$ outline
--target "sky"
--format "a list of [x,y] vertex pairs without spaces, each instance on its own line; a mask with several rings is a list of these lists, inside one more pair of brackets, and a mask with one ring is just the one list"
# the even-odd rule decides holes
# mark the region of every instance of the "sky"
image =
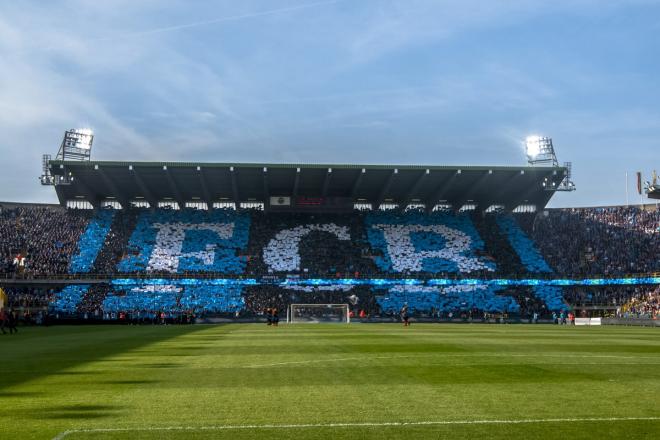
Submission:
[[13,0],[0,2],[0,201],[57,202],[53,188],[38,184],[42,153],[56,154],[65,129],[80,127],[94,128],[93,160],[460,165],[525,165],[524,138],[532,133],[552,137],[560,162],[572,161],[576,192],[554,195],[550,207],[626,204],[626,184],[631,202],[639,202],[634,174],[640,170],[647,179],[660,165],[660,0],[455,0],[102,0],[31,1]]

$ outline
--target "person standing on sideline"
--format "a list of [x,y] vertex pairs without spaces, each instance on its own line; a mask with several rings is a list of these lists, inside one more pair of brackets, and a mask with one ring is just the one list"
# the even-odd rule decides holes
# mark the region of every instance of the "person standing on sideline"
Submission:
[[1,330],[3,335],[6,334],[5,328],[6,324],[6,320],[7,318],[6,313],[4,309],[0,309],[0,330]]
[[17,326],[18,317],[15,311],[11,310],[7,313],[5,321],[7,322],[7,326],[9,327],[10,334],[18,333]]
[[404,326],[409,326],[410,324],[409,319],[408,306],[405,302],[400,312],[400,315],[402,320],[404,324]]

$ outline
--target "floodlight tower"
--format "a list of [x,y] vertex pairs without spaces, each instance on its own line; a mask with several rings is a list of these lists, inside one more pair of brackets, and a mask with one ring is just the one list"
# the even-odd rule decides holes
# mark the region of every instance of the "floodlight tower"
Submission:
[[[65,133],[56,158],[57,160],[90,161],[94,135],[92,130],[88,128],[69,129]],[[44,154],[42,160],[42,169],[43,173],[40,177],[41,185],[51,185],[70,184],[68,176],[52,175],[50,168],[51,155]]]
[[525,141],[526,151],[528,162],[531,166],[538,165],[544,165],[559,166],[551,138],[537,135],[527,136]]
[[652,176],[652,181],[650,182],[647,181],[645,184],[645,191],[648,197],[652,199],[660,199],[660,184],[658,184],[658,176],[656,171],[654,169]]
[[[559,163],[555,152],[552,140],[550,137],[535,135],[530,135],[525,140],[525,149],[529,166],[546,166],[559,167]],[[564,178],[559,185],[546,187],[547,190],[554,191],[574,191],[576,188],[571,179],[572,175],[572,162],[564,162],[565,173]]]
[[57,160],[70,160],[89,161],[91,156],[91,152],[94,136],[93,131],[87,127],[82,129],[73,129],[66,131],[57,156]]

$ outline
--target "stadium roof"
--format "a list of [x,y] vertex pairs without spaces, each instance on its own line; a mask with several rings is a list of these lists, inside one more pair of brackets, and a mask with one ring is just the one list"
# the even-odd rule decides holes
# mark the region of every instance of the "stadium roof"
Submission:
[[[267,209],[309,210],[312,206],[316,209],[339,210],[353,208],[353,203],[369,203],[376,207],[384,203],[394,203],[404,207],[410,204],[425,204],[428,208],[443,203],[458,208],[466,204],[475,204],[482,210],[494,205],[503,205],[507,210],[522,205],[536,205],[539,210],[545,206],[564,177],[566,169],[562,167],[541,167],[380,165],[216,163],[73,161],[50,160],[49,170],[56,178],[55,188],[61,205],[71,200],[86,200],[96,207],[106,200],[116,200],[125,206],[137,200],[147,201],[152,206],[158,206],[159,201],[177,202],[181,207],[190,202],[206,202],[210,208],[214,202],[264,202]],[[287,207],[273,206],[269,201],[284,198]]]

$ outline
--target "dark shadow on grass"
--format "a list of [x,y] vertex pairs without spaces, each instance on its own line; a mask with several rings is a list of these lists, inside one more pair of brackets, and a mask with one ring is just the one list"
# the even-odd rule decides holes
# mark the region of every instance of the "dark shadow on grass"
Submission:
[[125,407],[113,405],[95,405],[73,404],[71,405],[59,405],[43,408],[38,411],[32,410],[9,410],[10,413],[23,417],[36,420],[89,420],[105,418],[116,417],[118,412],[125,409]]
[[40,420],[85,420],[102,419],[116,416],[118,411],[124,408],[120,406],[104,405],[64,405],[50,407],[36,413],[31,413],[29,418]]
[[0,392],[0,399],[9,398],[20,398],[35,397],[39,397],[44,395],[47,393],[39,392],[32,392],[28,391],[22,392],[13,392],[8,391],[4,392]]
[[45,413],[37,415],[32,416],[31,418],[39,420],[43,420],[47,419],[52,420],[87,420],[107,418],[113,417],[117,414],[110,412],[67,412],[63,413]]
[[100,374],[102,373],[95,371],[62,371],[58,372],[54,372],[49,375],[66,376],[86,376]]
[[60,412],[64,411],[77,412],[102,411],[112,410],[116,410],[120,408],[116,406],[110,405],[83,405],[76,404],[72,405],[62,405],[46,408],[46,411]]
[[153,380],[107,380],[109,381],[105,381],[99,382],[103,384],[118,385],[145,385],[158,383],[161,381]]
[[136,367],[157,368],[181,368],[181,364],[167,363],[145,363],[147,364],[136,365]]
[[[0,374],[0,394],[3,389],[46,376],[80,376],[94,374],[102,377],[103,372],[88,371],[80,372],[71,370],[78,366],[97,361],[112,361],[109,358],[154,344],[205,330],[210,327],[194,326],[153,326],[135,327],[95,326],[58,326],[46,328],[33,328],[18,335],[21,337],[10,340],[2,345],[3,371],[15,371],[17,374]],[[163,364],[151,364],[151,368],[176,368],[177,364]],[[14,397],[27,396],[23,394],[15,394]],[[165,350],[162,355],[168,355]]]
[[186,354],[182,353],[169,353],[165,356],[170,357],[193,357],[197,356],[197,354],[187,353]]

